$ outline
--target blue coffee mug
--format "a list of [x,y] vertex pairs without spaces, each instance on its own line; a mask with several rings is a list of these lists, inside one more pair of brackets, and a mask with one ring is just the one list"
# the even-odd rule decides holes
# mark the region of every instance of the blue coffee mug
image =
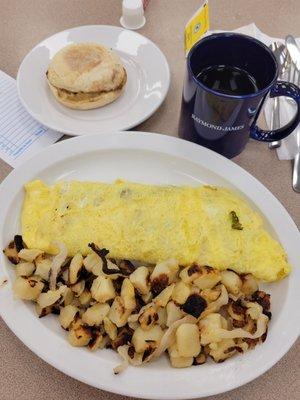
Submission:
[[[297,126],[300,120],[300,89],[294,84],[277,80],[278,76],[278,64],[271,50],[261,42],[254,38],[245,35],[233,33],[218,33],[205,37],[193,46],[189,53],[187,60],[187,71],[184,85],[179,126],[179,136],[209,148],[229,158],[233,157],[241,153],[250,137],[257,140],[267,142],[280,140],[288,136]],[[257,91],[243,95],[234,95],[219,92],[205,85],[197,79],[199,73],[209,67],[219,65],[228,66],[244,70],[257,81]],[[262,130],[255,124],[268,93],[270,97],[285,96],[292,98],[297,104],[297,112],[293,119],[285,126],[276,130]]]

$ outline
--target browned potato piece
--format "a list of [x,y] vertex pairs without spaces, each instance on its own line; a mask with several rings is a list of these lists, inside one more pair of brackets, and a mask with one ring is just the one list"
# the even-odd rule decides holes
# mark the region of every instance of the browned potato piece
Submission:
[[176,276],[179,269],[179,266],[177,261],[173,259],[169,259],[169,260],[159,263],[156,265],[151,275],[150,279],[152,282],[155,278],[159,278],[162,275],[166,275],[168,278],[169,283],[173,282]]
[[82,317],[82,321],[86,324],[90,326],[94,326],[94,325],[98,326],[102,323],[104,318],[108,313],[111,307],[107,304],[102,304],[98,303],[90,307],[83,313]]
[[180,271],[179,276],[182,281],[187,284],[190,284],[199,276],[200,268],[201,267],[196,264],[194,264],[185,268]]
[[169,301],[172,295],[172,294],[175,284],[171,284],[171,285],[166,287],[163,291],[161,291],[159,295],[154,298],[153,301],[156,305],[158,307],[165,307]]
[[48,290],[47,292],[43,293],[40,294],[37,299],[37,302],[41,308],[45,308],[54,304],[60,300],[64,292],[67,288],[66,286],[62,286],[55,290]]
[[168,350],[170,360],[172,367],[177,368],[181,368],[190,367],[193,363],[193,357],[181,357],[178,352],[178,350],[176,346],[176,343],[175,343],[169,347]]
[[138,321],[140,324],[142,329],[145,330],[149,330],[153,327],[152,326],[158,323],[159,316],[158,315],[156,307],[152,306],[148,307],[147,307],[139,317]]
[[132,339],[132,343],[135,348],[135,352],[141,353],[143,352],[150,347],[156,347],[158,344],[163,335],[163,331],[160,326],[156,325],[147,330],[147,331],[144,330],[140,327],[135,330]]
[[133,330],[127,325],[118,330],[117,336],[116,338],[112,340],[111,344],[113,349],[116,350],[121,346],[126,345],[131,341],[133,333]]
[[238,275],[234,272],[229,270],[224,270],[226,271],[221,271],[221,281],[224,286],[225,286],[229,293],[232,293],[233,295],[237,295],[241,292],[242,288],[242,281]]
[[103,344],[104,340],[104,338],[100,331],[95,331],[97,332],[93,332],[92,337],[88,345],[88,347],[90,351],[94,351],[100,348],[104,348]]
[[105,332],[106,332],[111,340],[115,340],[117,336],[117,328],[116,326],[113,322],[112,323],[108,317],[104,317],[103,321],[104,325]]
[[84,326],[82,320],[78,319],[74,324],[72,324],[69,330],[68,339],[69,342],[72,346],[79,347],[87,346],[91,339],[92,339],[91,330]]
[[84,306],[90,305],[89,304],[92,298],[91,293],[86,287],[79,297],[80,304]]
[[49,306],[45,308],[42,308],[38,305],[40,304],[35,303],[35,308],[37,315],[41,318],[48,315],[54,311],[55,310],[53,306]]
[[176,346],[180,357],[195,357],[199,354],[201,349],[200,340],[200,335],[198,326],[195,324],[184,323],[177,328],[176,335]]
[[84,292],[85,286],[85,280],[83,279],[79,281],[76,284],[70,285],[70,287],[72,291],[75,295],[77,297],[78,297]]
[[16,267],[16,275],[19,276],[27,277],[32,275],[33,274],[35,270],[35,266],[34,263],[28,262],[20,262]]
[[20,251],[19,251],[18,255],[21,259],[29,262],[33,262],[39,255],[43,254],[43,251],[38,249],[25,249],[25,248]]
[[110,278],[103,276],[98,276],[93,282],[91,289],[91,293],[92,297],[100,303],[103,303],[111,299],[114,299],[116,295],[112,280]]
[[201,320],[199,321],[200,335],[200,341],[201,345],[205,346],[206,345],[214,342],[219,341],[218,330],[219,328],[223,328],[222,323],[222,316],[218,313],[211,313]]
[[108,335],[102,335],[102,340],[98,343],[98,347],[99,349],[103,349],[107,347],[109,344],[110,346],[110,339]]
[[150,277],[151,290],[154,296],[157,296],[163,290],[171,283],[176,279],[177,273],[179,269],[178,261],[171,259],[164,262],[157,264],[154,269]]
[[71,324],[74,320],[79,311],[80,310],[76,307],[72,305],[68,305],[66,306],[61,308],[59,317],[59,321],[61,325],[64,329],[68,329]]
[[219,297],[221,292],[219,287],[211,289],[207,289],[201,290],[201,295],[206,301],[208,303],[216,301]]
[[123,300],[125,309],[131,311],[135,309],[136,305],[135,294],[135,290],[133,285],[129,279],[127,278],[126,277],[123,281],[120,294]]
[[113,305],[112,303],[108,316],[108,317],[117,327],[121,327],[127,324],[127,320],[131,312],[130,310],[126,310],[125,307],[122,297],[118,296],[114,299]]
[[189,285],[182,281],[180,281],[176,283],[174,289],[172,293],[172,300],[176,302],[178,304],[184,304],[191,293],[191,289]]
[[37,258],[35,261],[36,269],[35,274],[39,276],[46,281],[49,281],[50,270],[51,268],[52,262],[50,258],[37,257]]
[[90,272],[97,276],[103,275],[102,268],[102,261],[98,255],[94,252],[89,254],[88,254],[84,260],[83,259],[83,264],[88,272]]
[[250,296],[257,291],[258,291],[258,284],[256,280],[253,276],[252,274],[246,274],[242,276],[242,287],[241,289],[243,293],[247,296]]
[[14,241],[11,241],[7,247],[3,251],[8,260],[15,265],[16,265],[20,262],[20,258],[18,254],[18,251],[16,245]]
[[197,264],[194,264],[185,268],[180,272],[180,279],[187,284],[193,283],[196,286],[201,290],[204,289],[208,289],[212,288],[220,282],[221,278],[220,272],[208,266],[201,266]]
[[231,357],[236,351],[235,343],[233,339],[223,339],[223,340],[217,343],[211,343],[209,346],[210,350],[209,355],[213,358],[215,362],[220,362],[226,360],[226,359]]
[[62,295],[62,300],[61,304],[64,306],[66,306],[72,303],[74,298],[74,294],[70,288],[68,287],[66,287],[65,290]]
[[145,295],[149,293],[150,287],[148,282],[149,274],[149,270],[146,266],[141,266],[136,269],[129,277],[130,280],[133,285],[138,291],[140,294]]
[[217,285],[221,280],[221,275],[219,271],[214,269],[210,267],[204,266],[205,267],[201,267],[201,275],[194,280],[193,283],[195,285],[201,290],[204,289],[210,289]]
[[182,318],[184,314],[182,310],[172,301],[171,301],[167,304],[166,308],[167,314],[167,319],[166,324],[169,328],[172,324],[172,323]]
[[21,299],[26,300],[36,300],[40,295],[44,287],[44,283],[40,281],[40,277],[36,276],[33,276],[28,278],[26,277],[17,277],[13,285],[13,291],[16,296]]

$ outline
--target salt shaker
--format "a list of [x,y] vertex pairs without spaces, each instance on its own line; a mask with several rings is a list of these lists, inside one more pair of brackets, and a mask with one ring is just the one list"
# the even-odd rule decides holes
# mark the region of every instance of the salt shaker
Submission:
[[127,29],[131,29],[134,30],[139,29],[144,26],[146,20],[144,15],[144,11],[143,4],[142,0],[123,0],[122,5],[122,17],[120,18],[120,22],[123,27]]

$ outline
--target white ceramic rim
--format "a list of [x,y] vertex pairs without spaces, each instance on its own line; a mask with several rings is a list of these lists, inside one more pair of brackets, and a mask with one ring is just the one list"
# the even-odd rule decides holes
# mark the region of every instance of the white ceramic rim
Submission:
[[[280,316],[280,327],[284,329],[284,335],[285,339],[269,356],[249,370],[247,374],[229,379],[229,382],[220,375],[216,381],[216,388],[209,390],[202,388],[196,391],[194,387],[190,390],[187,380],[184,396],[178,387],[182,382],[175,381],[166,389],[163,376],[158,389],[153,385],[141,392],[130,382],[126,383],[120,375],[111,382],[96,381],[87,377],[83,378],[80,373],[80,361],[84,362],[84,353],[78,353],[78,357],[73,357],[73,353],[80,350],[66,346],[62,346],[60,341],[41,324],[37,324],[38,319],[28,321],[20,314],[16,320],[13,314],[13,306],[9,307],[11,294],[9,285],[4,286],[0,292],[1,301],[0,306],[1,316],[9,327],[24,344],[45,361],[66,374],[78,380],[101,389],[128,396],[156,399],[170,399],[197,398],[217,394],[228,391],[245,384],[261,375],[278,362],[290,348],[298,337],[300,332],[300,302],[299,287],[300,271],[295,264],[300,258],[300,236],[297,227],[287,212],[278,200],[258,181],[247,172],[231,161],[207,149],[192,143],[177,138],[143,132],[115,132],[117,133],[93,135],[75,138],[52,145],[17,168],[3,181],[0,187],[0,200],[3,207],[0,217],[0,226],[2,226],[12,197],[28,178],[42,170],[65,159],[97,150],[121,149],[148,150],[175,156],[203,165],[226,179],[247,195],[260,209],[265,216],[273,221],[273,225],[281,232],[280,238],[294,266],[293,272],[288,279],[288,292]],[[196,374],[194,369],[190,369],[187,376],[186,370],[180,370],[184,379],[193,380]],[[30,337],[24,334],[24,323],[32,326]],[[72,356],[72,365],[68,364],[68,355]],[[155,369],[151,368],[149,374],[155,374]],[[43,347],[42,343],[47,343],[47,347]],[[217,382],[222,380],[222,386]],[[148,370],[144,368],[146,376]],[[143,389],[144,382],[140,385]]]
[[[28,113],[35,119],[45,126],[55,131],[71,136],[87,136],[90,134],[79,133],[75,133],[71,130],[59,128],[57,125],[47,122],[46,124],[39,116],[39,115],[33,112],[23,98],[20,88],[20,77],[22,66],[30,57],[33,51],[40,46],[46,41],[53,38],[58,35],[75,30],[92,28],[97,27],[101,27],[111,29],[126,30],[125,28],[111,25],[83,25],[64,30],[56,33],[44,39],[30,50],[23,59],[19,67],[16,78],[18,95],[22,104]],[[140,36],[147,40],[147,43],[155,48],[160,55],[161,59],[160,58],[161,65],[165,68],[166,76],[165,86],[163,88],[161,98],[157,102],[155,107],[149,109],[142,117],[138,118],[123,126],[118,128],[118,130],[126,131],[139,125],[151,117],[163,103],[169,91],[171,77],[169,64],[164,54],[156,44],[144,35],[142,35],[134,30],[129,30],[132,34]]]

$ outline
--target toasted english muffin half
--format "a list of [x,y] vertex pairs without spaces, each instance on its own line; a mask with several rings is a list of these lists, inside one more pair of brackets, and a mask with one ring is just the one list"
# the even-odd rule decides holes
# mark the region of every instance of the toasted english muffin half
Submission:
[[119,87],[124,78],[124,68],[118,55],[111,50],[101,45],[94,43],[79,43],[69,45],[60,50],[53,58],[50,63],[47,74],[47,78],[52,85],[58,88],[65,89],[74,92],[96,92],[113,90]]
[[118,55],[111,50],[101,45],[94,43],[80,43],[69,45],[60,50],[51,61],[46,75],[49,86],[56,99],[65,106],[77,109],[88,109],[101,107],[113,101],[120,96],[127,79],[126,72]]

